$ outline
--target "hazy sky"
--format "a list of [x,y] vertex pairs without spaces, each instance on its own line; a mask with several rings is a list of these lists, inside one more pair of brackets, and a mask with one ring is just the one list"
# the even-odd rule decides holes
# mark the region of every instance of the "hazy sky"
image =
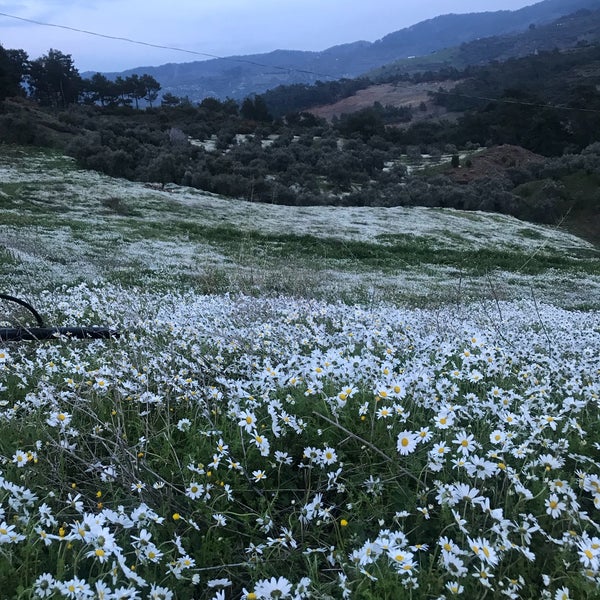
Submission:
[[[172,46],[196,52],[222,56],[262,53],[277,49],[322,50],[337,44],[361,40],[374,41],[389,33],[440,14],[488,11],[506,9],[512,10],[535,3],[535,0],[172,0],[0,0],[0,12],[28,19],[166,46]],[[63,29],[31,24],[0,15],[0,44],[7,48],[22,48],[34,59],[54,48],[71,55],[79,71],[118,71],[139,66],[159,65],[169,62],[189,62],[203,57],[174,51],[150,48],[115,40],[105,39]]]

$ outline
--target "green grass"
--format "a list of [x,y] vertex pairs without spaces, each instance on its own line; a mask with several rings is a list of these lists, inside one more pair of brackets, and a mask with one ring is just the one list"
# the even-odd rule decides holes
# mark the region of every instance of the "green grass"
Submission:
[[367,75],[375,79],[378,77],[388,77],[394,73],[403,74],[407,72],[415,72],[423,70],[432,70],[432,68],[438,69],[449,64],[454,66],[460,54],[459,49],[447,48],[430,54],[425,56],[421,56],[411,59],[401,59],[387,65],[383,68],[375,69],[368,73]]
[[541,233],[537,230],[529,229],[530,228],[525,228],[518,231],[518,235],[519,235],[524,238],[538,240],[542,238],[542,237]]
[[6,166],[18,165],[12,175],[16,180],[0,184],[0,206],[3,210],[0,225],[0,241],[27,260],[0,264],[0,273],[20,286],[43,280],[51,287],[53,278],[67,283],[100,277],[128,285],[162,285],[165,274],[180,287],[195,286],[204,292],[234,292],[303,295],[370,302],[377,297],[411,305],[437,303],[464,293],[465,299],[490,294],[492,284],[501,298],[520,297],[530,294],[530,286],[544,290],[545,298],[562,296],[564,304],[594,305],[593,285],[587,289],[574,281],[600,277],[597,251],[573,238],[501,215],[432,209],[370,209],[269,207],[232,200],[225,201],[183,189],[171,194],[150,191],[140,185],[84,172],[55,153],[12,150],[0,157]]
[[136,229],[134,235],[141,239],[175,239],[182,236],[210,243],[230,256],[239,256],[245,247],[251,248],[254,255],[276,259],[336,261],[342,270],[349,261],[353,268],[359,265],[363,267],[391,271],[407,266],[431,265],[453,267],[471,273],[485,272],[496,269],[527,274],[539,274],[550,269],[564,269],[583,273],[600,274],[599,253],[593,250],[573,249],[571,256],[564,256],[557,253],[539,253],[528,255],[522,251],[518,252],[484,249],[438,249],[429,239],[412,235],[380,235],[377,243],[289,234],[265,234],[252,230],[241,232],[232,226],[208,227],[197,223],[176,221],[159,223],[144,223]]
[[[600,175],[583,171],[563,176],[557,180],[562,186],[560,194],[565,206],[565,212],[561,224],[566,229],[594,243],[597,247],[600,243],[600,226],[598,218],[600,207]],[[533,203],[544,201],[544,186],[549,183],[554,184],[554,179],[545,179],[525,183],[515,188],[514,192]]]
[[590,208],[598,208],[600,205],[600,174],[594,173],[586,173],[580,170],[580,172],[565,176],[560,179],[565,186],[568,196],[575,201],[575,205],[578,210]]
[[125,202],[119,197],[112,196],[102,200],[102,205],[111,213],[122,216],[127,217],[141,216],[141,212],[133,209]]
[[18,260],[15,258],[14,254],[8,251],[4,247],[3,249],[0,243],[0,263],[8,267],[11,267],[18,264]]

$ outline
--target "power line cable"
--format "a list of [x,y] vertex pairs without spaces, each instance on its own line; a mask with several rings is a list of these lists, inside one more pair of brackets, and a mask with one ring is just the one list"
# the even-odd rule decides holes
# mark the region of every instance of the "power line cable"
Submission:
[[270,65],[246,59],[233,57],[228,57],[171,46],[147,42],[124,37],[100,33],[69,26],[51,23],[43,22],[6,13],[0,12],[0,16],[2,16],[37,25],[56,28],[75,32],[111,40],[121,41],[138,45],[160,49],[170,50],[208,58],[233,61],[271,69],[275,69],[286,72],[294,72],[313,75],[326,78],[337,79],[337,77],[331,75],[290,67],[284,67],[276,65]]
[[600,110],[575,107],[562,106],[550,104],[542,104],[538,103],[515,100],[507,98],[497,98],[464,94],[450,91],[426,90],[433,94],[437,94],[449,96],[453,96],[472,99],[509,104],[521,105],[540,108],[550,108],[558,110],[573,111],[596,113],[600,113]]
[[[43,22],[1,12],[0,16],[2,16],[37,25],[56,28],[116,41],[121,41],[152,48],[163,49],[204,57],[248,64],[269,69],[275,69],[285,72],[294,72],[328,78],[333,80],[340,79],[335,76],[314,71],[276,65],[269,65],[247,59],[232,57],[226,57],[172,46],[157,44],[129,38],[100,33],[64,25]],[[497,98],[464,94],[450,91],[424,90],[436,94],[460,97],[485,101],[527,106],[541,108],[550,108],[558,110],[594,113],[599,114],[600,110],[544,104],[501,98]]]

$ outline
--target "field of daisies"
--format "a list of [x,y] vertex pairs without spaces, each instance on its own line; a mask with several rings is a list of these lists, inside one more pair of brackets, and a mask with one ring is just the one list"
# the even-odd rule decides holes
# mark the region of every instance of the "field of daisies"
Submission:
[[[296,214],[294,207],[262,208],[181,193],[177,197],[79,171],[55,156],[36,155],[37,163],[23,151],[0,159],[0,291],[28,299],[52,326],[109,326],[119,335],[105,340],[0,341],[0,597],[9,599],[198,600],[534,598],[561,600],[600,597],[600,315],[597,295],[600,271],[593,248],[567,234],[501,217],[503,228],[496,238],[506,265],[496,272],[465,271],[470,261],[489,255],[497,216],[403,210],[404,221],[390,220],[367,208],[344,223],[341,212]],[[267,227],[286,217],[297,226],[343,230],[345,255],[325,237],[318,262],[299,252],[311,238],[263,232],[237,245],[220,223],[252,209],[259,212],[245,226]],[[359,256],[361,236],[385,247],[393,227],[417,229],[417,221],[435,252],[377,257]],[[0,327],[32,324],[32,316],[19,306],[1,302]],[[465,256],[451,285],[451,268],[441,257]],[[211,257],[219,263],[218,277],[199,276]],[[176,229],[194,216],[204,229]],[[453,248],[446,227],[464,235]],[[383,283],[365,297],[363,281]],[[424,301],[445,284],[451,293]],[[410,288],[404,303],[391,289],[402,289]],[[166,221],[157,221],[162,201]],[[160,238],[165,229],[179,238]]]

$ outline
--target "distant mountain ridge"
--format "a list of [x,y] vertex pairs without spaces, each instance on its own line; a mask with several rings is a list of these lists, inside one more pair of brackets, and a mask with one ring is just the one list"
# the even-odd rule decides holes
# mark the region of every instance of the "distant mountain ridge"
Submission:
[[545,0],[515,11],[506,10],[490,12],[442,15],[389,34],[374,42],[361,41],[335,46],[319,52],[277,50],[267,53],[182,63],[170,63],[156,67],[140,67],[117,73],[104,73],[110,78],[147,73],[159,81],[163,92],[186,97],[195,102],[206,97],[241,99],[254,93],[262,93],[277,86],[298,83],[313,83],[318,80],[352,78],[402,58],[425,55],[481,38],[525,31],[532,25],[542,25],[581,9],[600,9],[600,0]]
[[423,56],[391,62],[363,75],[375,82],[393,80],[396,76],[425,72],[439,72],[449,68],[460,69],[470,66],[481,66],[494,61],[502,62],[511,58],[517,58],[544,51],[563,50],[581,45],[600,43],[600,6],[597,10],[581,9],[574,13],[560,17],[553,22],[529,28],[522,32],[481,38]]

